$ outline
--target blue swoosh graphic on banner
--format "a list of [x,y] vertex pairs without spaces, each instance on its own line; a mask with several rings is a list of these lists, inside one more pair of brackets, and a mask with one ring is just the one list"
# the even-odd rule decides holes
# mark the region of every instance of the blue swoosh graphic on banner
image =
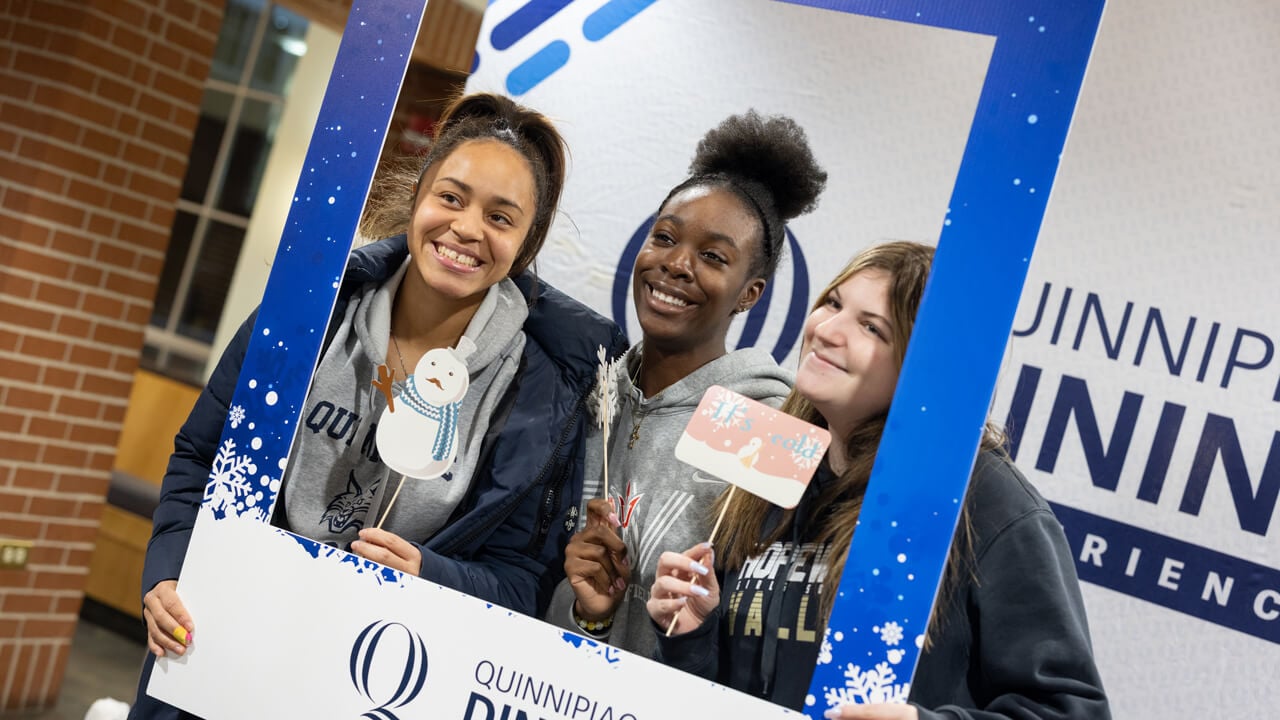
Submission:
[[550,18],[573,2],[573,0],[531,0],[495,26],[490,36],[492,46],[497,50],[502,51],[506,50],[540,26]]
[[562,67],[568,62],[570,55],[570,46],[562,40],[554,40],[510,72],[506,81],[507,90],[513,95],[522,95]]
[[[497,23],[489,35],[491,45],[496,52],[505,52],[531,34],[562,10],[572,4],[575,0],[530,0]],[[516,96],[526,93],[567,64],[571,53],[569,43],[563,39],[556,39],[543,47],[513,69],[507,76],[506,87],[509,93]],[[586,17],[582,27],[583,37],[592,42],[600,41],[633,19],[657,0],[610,0]],[[473,74],[480,63],[480,53],[476,52],[472,64]]]
[[594,12],[583,23],[583,34],[589,41],[596,42],[606,37],[618,28],[628,22],[657,0],[612,0]]

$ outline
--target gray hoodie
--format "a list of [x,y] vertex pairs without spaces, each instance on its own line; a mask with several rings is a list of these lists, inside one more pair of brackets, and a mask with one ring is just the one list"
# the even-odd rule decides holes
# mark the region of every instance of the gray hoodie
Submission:
[[[399,270],[382,285],[370,284],[350,299],[342,322],[317,367],[285,475],[284,504],[289,529],[310,538],[346,548],[362,527],[375,527],[402,477],[381,463],[374,440],[377,424],[386,405],[385,397],[370,384],[387,353],[392,301],[411,260],[406,260]],[[457,456],[444,476],[427,480],[408,478],[381,527],[420,545],[442,528],[469,488],[491,412],[516,373],[524,346],[522,327],[528,312],[523,296],[511,280],[504,279],[489,290],[464,333],[477,347],[465,360],[471,383],[459,406]],[[396,392],[403,387],[400,367],[396,369]]]
[[[649,657],[657,644],[645,604],[655,577],[658,556],[668,550],[680,552],[708,539],[712,528],[711,505],[726,487],[725,483],[674,458],[674,448],[707,389],[716,384],[777,408],[792,388],[793,374],[779,367],[767,351],[754,348],[738,349],[703,366],[649,399],[630,380],[638,371],[643,343],[633,347],[619,364],[616,379],[619,399],[609,436],[609,494],[613,497],[631,564],[631,580],[607,636],[609,644]],[[596,424],[587,438],[583,498],[588,499],[603,496],[603,432]],[[571,616],[575,595],[567,579],[557,587],[545,620],[585,635]],[[586,521],[584,503],[579,527]]]

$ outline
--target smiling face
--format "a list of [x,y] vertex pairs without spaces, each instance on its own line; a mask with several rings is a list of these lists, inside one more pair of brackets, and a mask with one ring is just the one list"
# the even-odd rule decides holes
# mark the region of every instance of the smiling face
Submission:
[[419,278],[434,292],[454,300],[478,300],[492,286],[507,276],[535,218],[535,183],[529,164],[519,152],[501,142],[493,140],[466,141],[428,169],[421,179],[409,232],[409,250]]
[[695,185],[670,198],[662,208],[633,267],[633,298],[647,347],[661,347],[669,351],[706,353],[715,358],[724,352],[725,337],[735,311],[752,307],[763,292],[766,280],[751,275],[761,248],[761,226],[753,213],[730,191]]
[[806,320],[795,387],[825,417],[835,437],[846,437],[861,423],[887,410],[894,393],[900,368],[894,346],[896,333],[889,295],[892,277],[881,269],[864,269],[833,288]]

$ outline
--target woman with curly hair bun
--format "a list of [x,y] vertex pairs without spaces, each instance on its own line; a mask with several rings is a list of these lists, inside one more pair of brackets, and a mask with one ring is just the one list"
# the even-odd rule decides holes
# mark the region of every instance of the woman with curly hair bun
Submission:
[[726,351],[726,338],[733,318],[756,304],[774,273],[785,244],[785,222],[814,208],[827,176],[815,161],[802,128],[790,117],[766,117],[752,111],[727,118],[700,140],[687,178],[671,190],[661,204],[632,271],[633,300],[644,337],[625,356],[612,379],[619,401],[608,438],[609,498],[603,498],[604,445],[599,433],[589,439],[584,497],[593,498],[583,510],[584,525],[566,548],[565,579],[557,589],[547,620],[647,656],[654,644],[645,605],[659,553],[705,539],[712,529],[708,509],[725,485],[674,458],[672,450],[707,388],[716,384],[777,407],[790,388],[791,378],[766,351],[754,348]]

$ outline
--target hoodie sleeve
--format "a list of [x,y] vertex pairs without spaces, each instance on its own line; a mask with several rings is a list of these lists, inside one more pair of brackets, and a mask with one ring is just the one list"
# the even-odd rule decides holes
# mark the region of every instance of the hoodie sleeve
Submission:
[[153,533],[145,556],[141,591],[143,595],[161,581],[177,578],[180,573],[204,491],[257,315],[256,309],[243,323],[225,350],[209,380],[176,437],[161,489],[160,500],[153,514]]
[[654,659],[675,669],[714,681],[718,680],[719,666],[719,633],[722,608],[717,606],[698,628],[685,633],[668,637],[664,628],[650,622],[658,641],[654,653]]
[[1015,718],[1066,720],[1108,720],[1111,714],[1092,652],[1086,617],[1072,558],[1061,527],[1048,508],[1042,506],[1022,515],[1003,528],[977,560],[977,581],[973,590],[975,616],[968,681],[978,708],[944,705],[920,712],[920,720],[1007,720]]
[[486,543],[481,554],[469,561],[462,561],[444,556],[423,547],[422,577],[487,601],[527,614],[533,614],[532,608],[536,605],[537,580],[544,568],[527,555],[512,549],[505,549]]

